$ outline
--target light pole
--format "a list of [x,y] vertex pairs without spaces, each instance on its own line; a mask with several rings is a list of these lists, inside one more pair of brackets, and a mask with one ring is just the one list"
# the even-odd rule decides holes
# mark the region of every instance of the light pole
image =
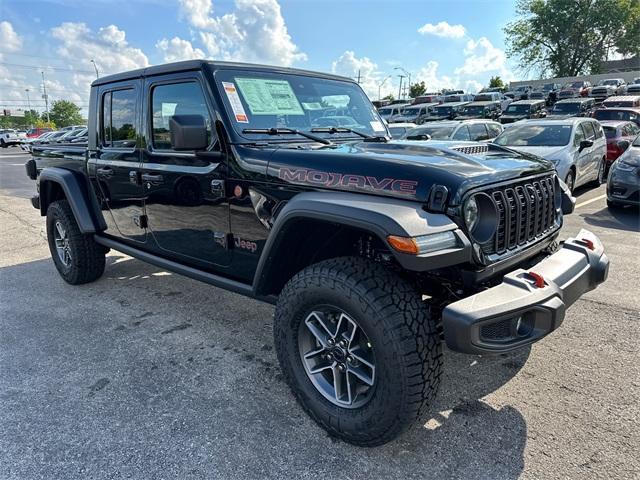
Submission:
[[96,62],[92,59],[89,61],[93,64],[95,71],[97,80],[99,78],[99,74]]
[[388,75],[379,83],[378,84],[378,101],[381,101],[381,88],[388,79],[392,77],[392,75]]
[[399,70],[403,72],[406,76],[408,79],[408,90],[410,95],[411,79],[411,75],[408,71],[401,67],[394,67],[395,70]]
[[43,97],[45,101],[45,106],[47,118],[47,123],[51,122],[50,121],[49,111],[48,104],[48,97],[46,89],[46,84],[45,80],[44,71],[41,72],[42,75],[43,85]]
[[398,75],[399,79],[400,78],[398,95],[398,99],[400,100],[402,96],[402,86],[403,80],[405,77],[405,75]]
[[[32,117],[31,112],[30,98],[29,93],[29,88],[26,88],[25,90],[27,97],[28,110],[29,114],[29,119],[33,118]],[[29,126],[31,127],[34,126],[30,124]]]

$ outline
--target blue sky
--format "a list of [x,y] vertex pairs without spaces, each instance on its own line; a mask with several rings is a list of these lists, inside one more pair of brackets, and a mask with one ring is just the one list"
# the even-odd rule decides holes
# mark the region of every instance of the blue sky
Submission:
[[103,74],[179,59],[202,57],[286,65],[355,76],[360,69],[362,85],[372,98],[377,97],[379,83],[388,75],[395,75],[383,84],[382,93],[397,92],[399,71],[393,66],[400,66],[411,73],[412,81],[424,80],[428,88],[459,87],[473,92],[497,74],[506,79],[515,79],[514,67],[505,57],[502,27],[515,16],[515,0],[384,1],[380,0],[178,0],[174,2],[157,0],[51,0],[47,1],[1,0],[0,12],[0,105],[4,101],[17,105],[26,99],[25,89],[29,88],[35,104],[42,87],[39,69],[44,69],[52,99],[68,97],[81,104],[85,104],[94,60]]

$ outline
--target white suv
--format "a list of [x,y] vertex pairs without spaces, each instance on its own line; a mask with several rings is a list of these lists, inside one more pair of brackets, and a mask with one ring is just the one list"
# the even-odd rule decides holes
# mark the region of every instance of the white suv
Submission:
[[25,139],[20,135],[19,135],[17,131],[13,129],[2,129],[0,132],[0,147],[5,148],[12,145],[17,145],[21,143]]

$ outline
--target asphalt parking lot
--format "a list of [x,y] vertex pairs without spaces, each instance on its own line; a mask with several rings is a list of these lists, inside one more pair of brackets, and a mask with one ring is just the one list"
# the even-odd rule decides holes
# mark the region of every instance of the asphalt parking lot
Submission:
[[640,219],[637,211],[608,212],[603,188],[579,191],[577,212],[565,219],[564,237],[588,227],[602,239],[612,262],[608,283],[585,296],[570,310],[562,328],[528,350],[490,358],[446,353],[443,384],[428,421],[385,447],[361,449],[332,439],[302,412],[281,379],[271,340],[273,307],[169,273],[116,252],[109,253],[106,275],[93,284],[72,288],[59,277],[49,257],[43,219],[28,203],[35,185],[23,174],[26,155],[13,148],[0,151],[0,466],[0,479],[102,478],[259,479],[309,478],[334,479],[445,479],[639,478],[640,373],[638,347],[640,311]]

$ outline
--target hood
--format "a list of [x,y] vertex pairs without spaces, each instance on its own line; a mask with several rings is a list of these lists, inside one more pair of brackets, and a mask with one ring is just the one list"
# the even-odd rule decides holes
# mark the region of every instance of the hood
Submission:
[[[358,141],[317,148],[284,145],[269,151],[263,150],[261,155],[268,155],[267,175],[276,183],[382,195],[425,202],[433,185],[443,185],[449,190],[448,205],[457,205],[462,194],[470,189],[504,181],[552,171],[554,166],[545,160],[484,143],[468,142],[411,141],[398,140],[386,143]],[[261,149],[236,146],[235,149],[253,150],[253,152],[238,152],[239,158],[249,158]],[[453,148],[476,149],[484,153],[468,155]]]
[[528,117],[527,115],[519,114],[504,114],[500,117],[500,121],[503,123],[509,123],[521,120],[527,119]]
[[551,115],[547,115],[545,118],[550,120],[555,119],[565,119],[570,118],[576,116],[576,114],[549,114]]

